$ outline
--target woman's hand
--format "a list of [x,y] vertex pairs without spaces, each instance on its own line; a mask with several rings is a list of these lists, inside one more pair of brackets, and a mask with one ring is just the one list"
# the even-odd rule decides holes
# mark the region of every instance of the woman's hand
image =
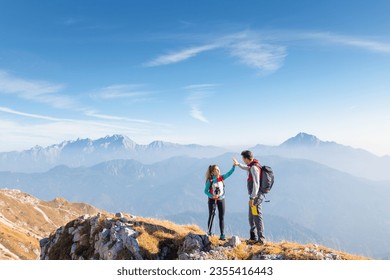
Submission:
[[213,195],[212,199],[213,197],[213,199],[217,199],[221,196],[217,195]]
[[233,165],[236,166],[239,164],[237,160],[233,157],[232,159],[233,161]]

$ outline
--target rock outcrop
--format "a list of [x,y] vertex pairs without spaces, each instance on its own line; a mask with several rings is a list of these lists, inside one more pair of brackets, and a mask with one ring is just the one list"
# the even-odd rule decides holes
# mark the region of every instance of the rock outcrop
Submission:
[[139,218],[119,213],[110,217],[100,214],[92,217],[85,215],[57,229],[51,236],[40,241],[42,260],[64,259],[77,260],[111,260],[126,259],[135,260],[150,259],[161,260],[168,259],[191,260],[215,260],[238,259],[265,260],[306,259],[326,260],[357,259],[362,257],[353,256],[316,245],[302,245],[285,242],[277,244],[269,243],[265,245],[248,244],[235,235],[225,241],[219,241],[217,237],[210,237],[204,234],[199,234],[203,231],[193,226],[181,226],[165,221]]
[[93,217],[86,215],[82,216],[77,219],[58,229],[51,236],[40,241],[41,251],[40,258],[44,260],[53,259],[63,259],[82,260],[87,259],[102,260],[131,259],[142,259],[139,246],[137,239],[138,233],[132,228],[133,224],[131,220],[118,213],[115,218],[102,218],[100,213]]
[[[137,222],[132,218],[127,218],[118,212],[113,218],[105,218],[99,213],[97,216],[91,217],[84,215],[62,227],[58,228],[50,237],[40,240],[41,251],[40,260],[60,259],[83,260],[87,259],[94,260],[106,260],[129,259],[141,260],[150,258],[146,253],[141,250],[137,238],[140,234],[133,228]],[[227,258],[225,252],[234,248],[240,243],[239,238],[235,236],[223,246],[213,246],[208,235],[201,235],[193,233],[189,233],[177,248],[176,254],[178,259],[183,260],[204,260],[209,259],[222,260]],[[156,259],[169,259],[173,252],[168,253],[171,249],[163,245]]]

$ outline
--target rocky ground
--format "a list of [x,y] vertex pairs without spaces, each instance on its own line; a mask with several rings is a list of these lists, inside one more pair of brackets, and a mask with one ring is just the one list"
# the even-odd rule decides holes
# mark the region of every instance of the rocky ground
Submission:
[[363,257],[349,255],[342,252],[338,252],[315,244],[303,245],[285,242],[274,244],[270,243],[263,245],[252,245],[236,236],[232,236],[223,242],[216,237],[210,237],[204,234],[197,228],[182,230],[180,226],[169,223],[159,224],[153,224],[150,220],[146,221],[132,216],[119,213],[111,217],[99,214],[92,217],[85,215],[57,229],[51,236],[40,241],[42,260],[64,259],[81,260],[107,260],[130,259],[136,260],[149,259],[163,260],[168,259],[191,260],[215,260],[238,259],[267,260],[306,259],[325,260],[360,259]]

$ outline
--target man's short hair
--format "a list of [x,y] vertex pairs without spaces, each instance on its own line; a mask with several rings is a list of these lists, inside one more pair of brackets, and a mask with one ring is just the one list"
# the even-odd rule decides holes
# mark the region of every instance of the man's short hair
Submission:
[[248,150],[246,150],[242,152],[241,155],[242,157],[250,160],[253,160],[254,157],[252,152]]

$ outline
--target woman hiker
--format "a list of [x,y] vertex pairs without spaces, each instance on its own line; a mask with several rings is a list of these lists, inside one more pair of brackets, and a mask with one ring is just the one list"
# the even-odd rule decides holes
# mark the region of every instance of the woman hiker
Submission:
[[228,173],[221,175],[218,165],[210,165],[206,173],[206,177],[205,188],[204,192],[208,197],[208,207],[209,211],[208,226],[208,235],[212,235],[211,231],[216,210],[218,208],[219,219],[220,233],[220,240],[225,240],[224,227],[225,201],[225,186],[224,182],[235,170],[234,164]]

